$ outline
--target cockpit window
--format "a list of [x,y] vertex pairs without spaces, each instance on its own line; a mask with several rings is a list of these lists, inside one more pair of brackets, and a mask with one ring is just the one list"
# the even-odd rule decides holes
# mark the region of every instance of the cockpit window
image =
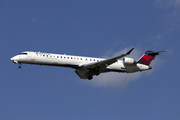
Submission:
[[27,53],[21,53],[18,55],[27,55]]

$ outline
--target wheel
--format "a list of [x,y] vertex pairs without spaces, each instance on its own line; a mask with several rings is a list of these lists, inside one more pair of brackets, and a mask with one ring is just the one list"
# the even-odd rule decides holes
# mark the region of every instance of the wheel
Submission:
[[91,80],[93,78],[90,74],[88,77],[88,80]]
[[100,73],[101,72],[96,72],[95,74],[97,77]]
[[20,62],[18,68],[20,69],[22,66],[22,64]]

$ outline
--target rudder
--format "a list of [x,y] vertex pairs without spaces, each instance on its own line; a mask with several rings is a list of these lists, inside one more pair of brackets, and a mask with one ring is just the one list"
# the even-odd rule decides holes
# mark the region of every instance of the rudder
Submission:
[[137,63],[144,64],[144,65],[148,65],[149,66],[152,61],[153,60],[154,60],[156,55],[159,55],[159,52],[147,51],[146,51],[144,55],[139,59]]

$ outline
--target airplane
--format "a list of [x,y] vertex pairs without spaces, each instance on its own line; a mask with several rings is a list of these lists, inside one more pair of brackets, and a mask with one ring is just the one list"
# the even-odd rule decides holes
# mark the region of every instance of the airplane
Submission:
[[[166,52],[167,50],[152,52],[154,51],[146,51],[145,54],[137,60],[132,59],[134,58],[124,57],[130,54],[133,50],[135,48],[131,48],[127,53],[114,57],[108,59],[100,58],[77,56],[62,54],[56,54],[48,53],[36,52],[26,51],[19,54],[15,56],[10,59],[13,63],[17,63],[19,64],[19,68],[21,68],[22,64],[28,64],[43,65],[50,66],[67,67],[75,69],[76,74],[82,79],[86,79],[91,80],[95,74],[97,77],[100,73],[113,72],[133,73],[136,72],[148,70],[152,69],[150,65],[151,61],[155,59],[156,55],[158,55],[162,52]],[[123,58],[123,61],[118,59]]]

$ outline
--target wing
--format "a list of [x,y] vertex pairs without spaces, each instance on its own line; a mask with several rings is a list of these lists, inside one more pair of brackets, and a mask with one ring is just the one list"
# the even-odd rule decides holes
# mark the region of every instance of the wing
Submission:
[[93,63],[87,64],[80,66],[80,69],[77,69],[76,72],[80,78],[84,79],[88,79],[87,78],[90,74],[91,76],[95,75],[98,75],[108,66],[114,63],[119,59],[128,55],[129,55],[134,48],[133,48],[126,53],[127,54],[121,54],[123,55],[117,56],[112,58],[97,62]]
[[125,54],[123,54],[119,56],[108,59],[98,62],[87,64],[80,67],[84,68],[91,69],[101,68],[105,68],[110,65],[114,63],[119,59],[128,55],[129,55],[134,48],[133,48]]

